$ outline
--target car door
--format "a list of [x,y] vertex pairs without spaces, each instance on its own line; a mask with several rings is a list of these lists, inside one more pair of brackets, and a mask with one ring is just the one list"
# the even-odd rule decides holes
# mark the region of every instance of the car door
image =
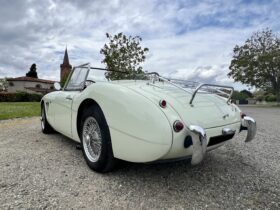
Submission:
[[55,105],[54,103],[55,109],[55,120],[54,118],[55,124],[55,128],[60,132],[69,137],[72,137],[72,129],[71,131],[72,123],[72,107],[74,96],[80,92],[78,91],[61,91],[55,98]]
[[75,67],[71,72],[68,80],[63,90],[59,92],[60,93],[56,95],[54,102],[55,117],[54,118],[55,127],[58,131],[67,136],[71,138],[72,136],[72,106],[74,102],[76,96],[82,92],[85,86],[85,81],[87,77],[89,69],[89,66],[85,65],[79,67]]

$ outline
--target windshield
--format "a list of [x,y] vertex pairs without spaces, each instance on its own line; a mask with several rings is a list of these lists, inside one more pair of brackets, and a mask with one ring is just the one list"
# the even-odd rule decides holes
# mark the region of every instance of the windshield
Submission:
[[100,71],[90,70],[88,74],[87,80],[90,80],[96,82],[101,82],[108,81],[105,76],[105,72],[107,71]]
[[68,83],[66,89],[67,90],[79,90],[84,88],[85,80],[87,76],[88,72],[89,69],[84,67],[75,67],[73,70]]

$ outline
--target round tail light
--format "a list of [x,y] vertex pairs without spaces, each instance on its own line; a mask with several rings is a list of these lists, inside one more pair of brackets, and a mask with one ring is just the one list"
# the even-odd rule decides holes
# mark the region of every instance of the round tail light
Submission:
[[160,100],[159,103],[160,107],[165,108],[166,108],[167,102],[164,100]]
[[184,125],[181,121],[177,120],[176,120],[173,125],[173,128],[175,132],[180,132],[184,127]]

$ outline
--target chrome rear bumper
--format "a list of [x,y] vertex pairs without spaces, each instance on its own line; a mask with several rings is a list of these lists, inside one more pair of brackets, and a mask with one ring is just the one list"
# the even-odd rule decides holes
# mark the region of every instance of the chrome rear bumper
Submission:
[[[207,150],[207,141],[206,134],[205,130],[201,127],[196,125],[190,125],[189,128],[190,134],[192,138],[192,148],[193,148],[191,164],[193,165],[197,165],[198,164],[203,160]],[[242,120],[241,124],[241,128],[240,131],[245,130],[247,130],[247,135],[245,141],[246,142],[250,142],[255,137],[257,128],[256,123],[256,121],[252,118],[248,116],[245,116]],[[230,134],[234,134],[235,130],[224,128],[222,131],[223,135]]]

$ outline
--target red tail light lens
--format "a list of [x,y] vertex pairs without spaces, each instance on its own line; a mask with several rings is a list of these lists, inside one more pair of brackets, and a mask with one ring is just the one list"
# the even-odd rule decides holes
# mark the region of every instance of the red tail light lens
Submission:
[[164,100],[160,100],[159,103],[160,107],[165,108],[166,108],[167,102]]
[[173,125],[173,128],[175,132],[180,132],[184,127],[184,125],[181,121],[177,120],[176,120]]
[[242,119],[246,116],[246,114],[242,112],[241,111],[240,115]]

